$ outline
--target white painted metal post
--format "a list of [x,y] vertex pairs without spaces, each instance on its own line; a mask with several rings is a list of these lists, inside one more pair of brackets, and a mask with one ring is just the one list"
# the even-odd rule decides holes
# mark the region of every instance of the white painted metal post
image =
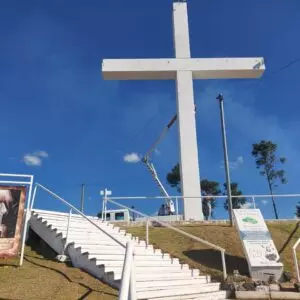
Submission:
[[255,197],[253,196],[252,195],[253,208],[256,209]]
[[70,209],[68,218],[67,229],[66,234],[66,238],[63,250],[63,254],[65,251],[66,247],[68,243],[68,239],[70,227],[71,218],[72,214],[72,209]]
[[104,197],[102,200],[102,221],[104,221]]
[[30,205],[30,212],[31,212],[35,202],[35,200],[37,189],[38,186],[36,184],[34,190]]
[[28,228],[28,224],[30,213],[30,207],[32,191],[33,181],[33,176],[31,176],[30,179],[29,191],[27,200],[27,204],[25,217],[25,221],[23,227],[22,243],[21,248],[20,262],[20,266],[22,266],[24,258],[25,242]]
[[226,266],[225,255],[225,251],[221,251],[222,265],[223,271],[223,275],[225,281],[227,278],[227,271]]
[[176,210],[176,221],[180,220],[179,219],[178,212],[178,197],[175,198]]
[[293,249],[293,255],[294,265],[296,270],[297,276],[297,280],[299,284],[300,281],[300,277],[299,268],[297,256],[296,250],[300,242],[300,237],[297,242],[294,244]]
[[122,277],[119,293],[119,300],[128,300],[129,290],[130,281],[131,273],[131,269],[133,261],[133,253],[134,247],[133,242],[127,242],[124,263],[122,273]]
[[131,269],[130,280],[129,295],[129,299],[132,300],[136,300],[136,286],[135,269],[135,263],[134,250],[133,248],[132,259]]
[[146,224],[146,248],[148,248],[149,240],[149,219],[147,219]]

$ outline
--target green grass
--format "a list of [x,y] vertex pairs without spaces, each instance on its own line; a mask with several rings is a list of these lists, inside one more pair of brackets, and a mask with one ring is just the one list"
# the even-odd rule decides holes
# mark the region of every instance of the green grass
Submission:
[[[173,230],[161,227],[151,227],[149,230],[149,243],[162,250],[169,253],[174,257],[179,258],[181,262],[188,263],[191,267],[199,269],[204,273],[210,274],[220,281],[222,274],[222,265],[220,252],[212,249],[202,244],[173,231]],[[248,275],[248,269],[242,246],[236,229],[226,225],[197,225],[177,226],[182,230],[225,248],[226,252],[226,261],[228,273],[231,274],[233,270],[238,269],[242,275]],[[293,268],[292,247],[300,236],[300,231],[296,222],[286,222],[284,223],[270,223],[268,226],[273,238],[275,244],[280,254],[285,270],[294,272]],[[129,227],[127,231],[145,240],[145,227]]]
[[18,267],[18,259],[0,260],[0,299],[22,300],[37,299],[71,299],[87,299],[91,300],[96,299],[101,299],[110,300],[117,299],[117,291],[81,270],[73,267],[68,264],[56,262],[55,259],[56,254],[42,241],[37,238],[30,237],[30,244],[26,246],[24,263],[22,267]]

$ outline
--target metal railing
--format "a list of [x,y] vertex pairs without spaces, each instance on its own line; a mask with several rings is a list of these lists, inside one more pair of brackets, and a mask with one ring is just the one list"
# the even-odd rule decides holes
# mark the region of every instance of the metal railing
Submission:
[[[221,247],[193,235],[174,227],[168,223],[162,221],[154,217],[149,216],[141,212],[126,206],[115,201],[111,198],[106,197],[103,199],[106,203],[104,206],[105,210],[106,208],[107,206],[107,202],[109,202],[124,209],[127,209],[132,212],[140,215],[146,218],[147,219],[146,226],[146,237],[145,237],[147,247],[149,244],[149,221],[153,221],[159,224],[185,236],[203,244],[215,249],[221,252],[222,267],[224,280],[225,279],[227,278],[227,273],[225,257],[225,249]],[[106,215],[106,211],[104,213],[104,215]]]
[[94,222],[78,209],[67,201],[49,189],[42,185],[36,182],[34,191],[33,196],[30,207],[30,214],[32,210],[35,202],[35,200],[38,186],[40,188],[55,198],[59,200],[68,207],[70,208],[70,209],[69,217],[67,226],[66,230],[68,235],[69,234],[70,220],[70,216],[71,218],[72,211],[74,211],[79,215],[85,219],[95,227],[103,233],[109,237],[124,248],[126,247],[126,245],[119,241],[113,236],[111,235],[98,225]]
[[119,300],[125,300],[129,299],[132,300],[136,300],[136,290],[135,269],[134,250],[134,246],[133,242],[127,242],[126,246],[126,250],[123,267],[122,273],[122,277],[119,294]]
[[300,275],[298,261],[297,256],[297,252],[296,252],[298,245],[299,247],[300,242],[300,238],[299,238],[292,248],[293,254],[294,265],[296,270],[298,284],[300,281]]
[[59,200],[64,204],[70,208],[67,225],[66,234],[66,240],[63,249],[64,251],[68,243],[68,239],[70,228],[70,223],[73,209],[78,214],[91,223],[95,227],[115,241],[120,245],[126,249],[123,268],[122,273],[122,278],[119,295],[119,300],[125,300],[129,299],[132,300],[136,300],[136,288],[135,271],[134,250],[134,246],[133,241],[127,242],[126,246],[120,242],[100,227],[78,209],[61,197],[47,188],[40,184],[36,183],[32,200],[30,207],[30,210],[32,210],[34,204],[37,191],[38,187],[50,194],[52,196]]
[[[260,201],[259,206],[267,208],[270,204],[269,200],[273,198],[272,197],[276,200],[289,198],[293,199],[298,198],[300,202],[300,194],[280,194],[275,195],[255,194],[250,195],[246,195],[230,196],[234,199],[239,198],[246,198],[246,203],[240,208],[257,208],[258,204],[257,202]],[[226,195],[217,196],[211,195],[205,196],[197,196],[199,197],[191,196],[184,197],[182,196],[169,196],[169,198],[173,200],[176,204],[175,209],[175,215],[176,221],[179,221],[180,217],[178,206],[179,200],[191,199],[195,198],[200,199],[205,199],[212,198],[218,201],[222,200],[226,201],[227,197]],[[110,200],[114,200],[118,201],[129,200],[133,201],[142,200],[163,200],[167,197],[161,196],[130,196],[128,197],[109,197]],[[294,219],[296,208],[291,214],[290,219]],[[108,210],[103,201],[103,208],[102,212]],[[278,200],[277,205],[282,205]],[[283,219],[287,219],[286,217]],[[296,207],[296,202],[295,205]]]

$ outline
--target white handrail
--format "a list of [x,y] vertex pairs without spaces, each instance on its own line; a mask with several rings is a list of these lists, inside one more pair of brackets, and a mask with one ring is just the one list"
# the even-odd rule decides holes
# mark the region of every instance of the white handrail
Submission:
[[300,281],[300,275],[297,256],[296,250],[298,246],[300,243],[300,237],[294,245],[292,249],[293,253],[294,265],[295,266],[297,275],[297,280],[299,284]]
[[114,204],[118,206],[138,214],[148,219],[158,223],[163,226],[171,229],[175,231],[192,239],[202,243],[215,249],[221,252],[222,265],[223,269],[223,274],[225,280],[227,278],[227,274],[225,256],[225,249],[221,247],[202,239],[198,237],[181,230],[175,227],[156,218],[147,215],[136,210],[126,206],[114,201],[113,201],[110,197],[105,199],[105,200]]
[[136,298],[135,276],[134,263],[134,246],[133,242],[127,242],[125,255],[122,273],[122,277],[119,293],[119,300],[135,300]]
[[[114,200],[139,200],[150,199],[165,199],[165,197],[161,196],[131,196],[123,197],[125,196],[121,197],[109,197],[109,199]],[[218,196],[218,195],[198,196],[181,196],[175,195],[177,196],[169,196],[170,198],[175,199],[180,199],[201,198],[218,198],[222,199],[223,198],[227,198],[227,195]],[[272,198],[272,195],[256,194],[258,195],[253,194],[255,195],[241,195],[235,196],[237,195],[232,195],[232,198],[243,198],[241,197],[248,198],[253,198],[251,197],[258,198]],[[300,197],[300,194],[279,194],[277,195],[273,195],[273,197],[281,198],[292,197]]]
[[[103,229],[91,220],[83,213],[74,206],[67,201],[56,194],[44,186],[38,183],[36,183],[36,185],[51,195],[59,200],[67,206],[85,219],[95,227],[108,236],[113,240],[123,247],[124,247],[125,249],[126,245],[117,240],[117,239],[108,233]],[[34,199],[31,200],[34,202]]]

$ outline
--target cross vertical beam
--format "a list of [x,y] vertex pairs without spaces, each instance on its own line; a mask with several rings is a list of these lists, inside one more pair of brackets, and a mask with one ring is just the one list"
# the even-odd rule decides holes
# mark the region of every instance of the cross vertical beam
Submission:
[[[203,220],[200,180],[200,175],[198,159],[198,150],[197,143],[196,124],[194,108],[193,77],[192,71],[177,71],[176,78],[177,103],[178,121],[180,163],[181,185],[182,197],[196,197],[194,198],[183,198],[185,219]],[[188,21],[187,7],[186,3],[173,3],[173,29],[175,52],[176,58],[190,58],[190,47]]]

